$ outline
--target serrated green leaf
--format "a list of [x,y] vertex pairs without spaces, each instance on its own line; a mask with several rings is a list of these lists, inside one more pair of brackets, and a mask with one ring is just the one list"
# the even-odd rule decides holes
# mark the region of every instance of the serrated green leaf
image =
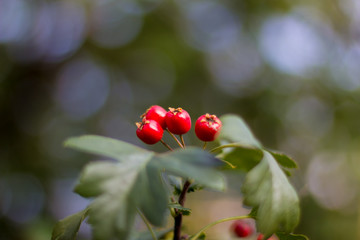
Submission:
[[88,208],[75,214],[69,216],[57,222],[53,230],[51,240],[75,240],[81,224],[87,216],[89,210]]
[[220,119],[222,122],[222,128],[218,139],[222,144],[237,143],[240,145],[246,146],[250,146],[258,148],[261,148],[261,143],[255,138],[250,129],[241,117],[233,114],[228,114],[221,116]]
[[258,164],[261,160],[263,156],[263,153],[261,149],[251,147],[247,147],[237,144],[232,144],[236,147],[235,148],[225,154],[220,155],[219,158],[223,159],[224,160],[231,164],[231,166],[229,165],[224,165],[223,169],[226,170],[231,170],[235,169],[240,170],[247,172]]
[[169,203],[168,207],[169,206],[171,208],[172,208],[176,209],[182,213],[182,214],[187,216],[191,214],[191,210],[192,209],[188,208],[182,206],[178,203]]
[[[249,171],[253,167],[261,160],[262,156],[262,152],[263,148],[260,142],[255,138],[250,129],[243,120],[242,118],[236,115],[229,114],[223,116],[220,118],[223,123],[223,127],[218,139],[222,145],[211,150],[213,152],[223,150],[223,152],[217,156],[233,165],[237,167],[235,168],[240,170]],[[273,156],[279,164],[286,168],[297,168],[297,164],[292,158],[288,156],[283,153],[268,150]],[[225,169],[233,169],[229,164]]]
[[225,181],[223,175],[217,170],[215,168],[223,165],[223,162],[213,156],[213,155],[198,148],[190,147],[184,150],[177,150],[163,154],[158,154],[154,162],[161,169],[163,169],[172,174],[186,178],[191,178],[197,183],[210,188],[221,191],[225,190]]
[[296,192],[289,182],[283,171],[280,168],[276,161],[270,153],[264,151],[264,156],[260,163],[247,174],[242,190],[244,194],[244,204],[257,208],[256,222],[258,230],[268,236],[277,231],[283,231],[288,233],[292,231],[298,223],[300,210],[299,207],[299,200]]
[[192,179],[207,187],[223,191],[225,187],[224,179],[221,173],[214,169],[223,163],[206,152],[198,148],[192,148],[178,150],[165,154],[157,154],[118,140],[95,136],[83,136],[78,138],[73,138],[67,141],[67,146],[87,152],[93,153],[117,159],[119,162],[95,162],[87,165],[82,173],[75,191],[85,197],[96,197],[90,205],[89,223],[93,225],[93,234],[95,239],[111,239],[115,237],[123,240],[128,239],[132,228],[137,209],[139,209],[154,226],[161,226],[165,221],[165,214],[167,210],[168,198],[168,193],[164,186],[161,176],[162,171],[167,171],[172,174],[180,177]]
[[143,155],[147,155],[152,152],[150,152],[144,149],[123,141],[105,137],[94,135],[85,135],[78,137],[72,137],[65,141],[64,146],[67,147],[89,153],[107,157],[115,159],[119,161],[129,161],[133,158],[135,159],[139,159],[143,158]]
[[286,168],[296,168],[298,167],[296,162],[290,157],[283,153],[274,151],[267,151],[270,152],[272,155],[280,165]]
[[279,232],[277,232],[276,235],[278,236],[279,240],[308,240],[310,239],[306,236],[301,234],[290,234]]

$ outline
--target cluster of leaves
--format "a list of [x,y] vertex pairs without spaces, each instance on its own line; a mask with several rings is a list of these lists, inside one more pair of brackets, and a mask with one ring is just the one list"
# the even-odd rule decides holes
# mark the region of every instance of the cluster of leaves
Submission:
[[92,202],[85,210],[61,220],[54,228],[52,239],[56,240],[75,239],[81,222],[88,216],[88,221],[92,226],[94,239],[136,239],[136,235],[132,230],[137,213],[142,213],[150,223],[156,226],[162,226],[165,222],[169,208],[176,209],[185,214],[190,214],[191,210],[169,201],[172,191],[168,189],[169,184],[164,179],[164,175],[174,179],[192,179],[197,185],[193,187],[191,191],[196,190],[198,186],[223,191],[226,187],[223,171],[230,170],[243,170],[248,171],[242,189],[245,204],[252,207],[251,217],[256,218],[257,230],[268,236],[276,232],[281,240],[290,239],[306,239],[301,235],[294,235],[290,234],[299,221],[299,201],[296,192],[289,182],[285,173],[290,174],[289,169],[296,167],[296,163],[287,156],[264,148],[254,136],[241,118],[234,115],[226,115],[221,118],[224,126],[219,137],[220,146],[212,150],[216,155],[195,147],[191,147],[160,154],[146,150],[125,142],[100,136],[84,136],[72,138],[66,141],[65,146],[85,152],[112,158],[117,161],[101,161],[88,164],[83,171],[74,191],[82,196],[94,198]]

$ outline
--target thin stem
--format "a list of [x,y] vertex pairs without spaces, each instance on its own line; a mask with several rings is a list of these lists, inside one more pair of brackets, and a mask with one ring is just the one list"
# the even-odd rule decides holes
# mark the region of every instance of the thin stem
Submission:
[[183,146],[183,148],[187,148],[186,147],[184,140],[183,135],[180,135],[181,142]]
[[252,145],[240,144],[240,145],[236,143],[230,143],[232,144],[227,144],[216,147],[210,150],[211,154],[213,152],[219,151],[225,148],[241,147],[245,148],[243,147],[256,150],[260,148]]
[[137,209],[137,211],[140,216],[146,225],[151,234],[151,235],[154,240],[158,240],[157,239],[156,235],[151,226],[149,222],[139,209]]
[[[178,212],[178,214],[175,218],[174,229],[174,235],[173,240],[180,240],[181,236],[182,217],[183,216],[181,212]],[[181,206],[184,206],[185,201],[187,192],[191,184],[191,180],[187,180],[184,184],[182,191],[179,197],[178,201]]]
[[173,138],[178,144],[181,148],[185,148],[184,147],[180,142],[175,136],[175,135],[171,133],[167,128],[166,130]]
[[188,240],[196,240],[201,234],[202,233],[213,226],[220,223],[228,221],[243,219],[247,218],[251,218],[251,216],[247,215],[243,215],[245,216],[239,216],[226,218],[218,220],[209,224],[204,227],[197,233]]
[[204,151],[206,149],[207,143],[208,142],[204,142],[203,149]]
[[161,139],[160,142],[171,151],[173,151],[173,149],[166,143]]
[[218,158],[219,160],[223,162],[229,166],[233,169],[237,168],[236,167],[236,166],[225,160]]

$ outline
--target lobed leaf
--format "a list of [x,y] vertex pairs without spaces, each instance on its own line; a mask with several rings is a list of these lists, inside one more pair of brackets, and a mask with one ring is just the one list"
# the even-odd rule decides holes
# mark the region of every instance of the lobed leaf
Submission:
[[81,224],[87,216],[89,210],[88,208],[69,216],[63,219],[56,223],[53,230],[51,240],[75,240]]
[[223,175],[217,170],[215,168],[223,165],[223,162],[216,158],[211,154],[204,151],[198,148],[189,147],[185,150],[181,149],[166,153],[158,155],[154,162],[161,168],[166,169],[166,171],[174,175],[180,176],[185,178],[189,178],[202,185],[213,189],[222,191],[225,190],[225,181]]
[[256,147],[257,148],[261,148],[262,146],[261,144],[255,137],[252,133],[250,129],[242,118],[236,115],[232,114],[225,114],[227,115],[223,115],[220,119],[222,123],[222,128],[219,137],[220,142],[223,144],[234,143],[238,143],[239,145]]
[[66,142],[66,146],[87,152],[118,159],[118,162],[96,162],[88,164],[84,169],[74,191],[85,197],[96,197],[90,205],[89,223],[93,225],[93,233],[94,239],[111,239],[116,238],[124,240],[129,238],[138,208],[153,225],[160,226],[164,224],[168,205],[168,192],[163,183],[161,172],[166,171],[173,175],[194,180],[200,184],[213,189],[222,190],[226,187],[222,174],[213,168],[224,164],[209,153],[197,148],[189,148],[185,150],[179,150],[164,154],[159,154],[139,148],[131,144],[109,138],[94,136],[83,136],[76,138],[72,138]]
[[257,165],[261,160],[263,156],[263,153],[261,149],[239,145],[240,144],[231,144],[235,147],[233,149],[225,154],[220,154],[219,158],[224,160],[231,164],[232,165],[226,165],[222,168],[225,170],[231,170],[235,169],[240,170],[247,172]]
[[257,229],[261,232],[268,236],[279,230],[289,233],[293,230],[298,223],[300,210],[299,207],[299,199],[294,189],[290,184],[283,171],[281,170],[273,156],[268,152],[264,150],[264,156],[260,163],[249,172],[246,177],[242,188],[244,195],[244,203],[255,208],[256,208]]
[[279,240],[308,240],[310,239],[306,236],[301,234],[290,234],[279,232],[277,232],[276,235],[278,236]]
[[104,156],[115,159],[119,161],[129,161],[133,158],[142,158],[142,155],[148,155],[150,152],[144,149],[123,141],[101,136],[93,135],[84,135],[79,137],[72,137],[65,141],[64,146],[67,147],[88,153]]
[[274,151],[270,151],[268,150],[280,165],[286,168],[297,168],[298,166],[296,162],[290,157],[283,153]]

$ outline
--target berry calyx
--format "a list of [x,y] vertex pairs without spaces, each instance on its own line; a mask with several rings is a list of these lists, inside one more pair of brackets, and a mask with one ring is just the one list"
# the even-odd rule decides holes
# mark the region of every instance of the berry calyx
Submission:
[[191,120],[190,116],[187,111],[181,108],[169,108],[169,110],[166,115],[166,119],[165,117],[167,127],[170,132],[174,134],[181,135],[186,133],[190,130],[191,126]]
[[233,227],[232,225],[233,231],[237,237],[246,237],[250,236],[253,232],[254,230],[251,224],[246,221],[242,220],[236,220],[238,221],[234,222]]
[[136,123],[137,128],[136,133],[139,139],[143,141],[144,143],[149,144],[154,144],[158,142],[162,139],[163,133],[163,129],[159,123],[157,121],[153,120],[149,120],[145,118],[144,118],[142,122],[140,122]]
[[203,141],[207,142],[214,141],[217,137],[219,134],[221,130],[222,124],[219,118],[215,115],[211,115],[207,113],[207,114],[200,116],[197,120],[195,124],[195,133],[198,138]]
[[165,109],[160,106],[156,105],[154,105],[147,109],[145,113],[141,115],[141,118],[145,118],[148,120],[154,120],[158,122],[162,127],[164,129],[166,129],[166,124],[165,119],[167,112]]

